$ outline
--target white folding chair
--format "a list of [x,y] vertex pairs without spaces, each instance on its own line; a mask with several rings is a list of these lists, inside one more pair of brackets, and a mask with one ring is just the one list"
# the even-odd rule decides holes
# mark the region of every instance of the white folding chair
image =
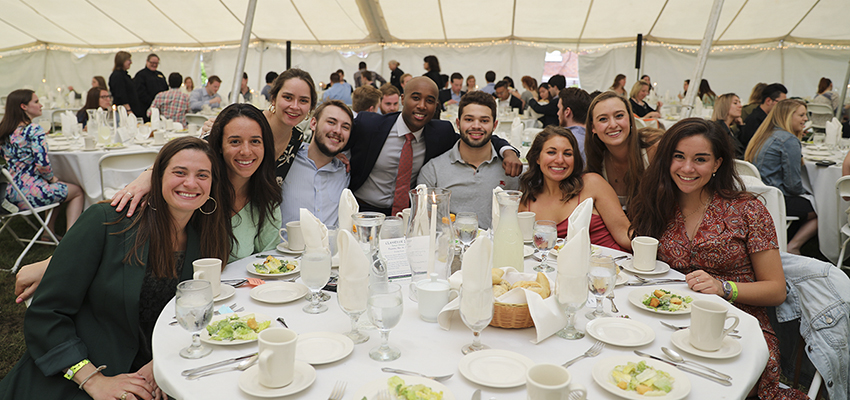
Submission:
[[735,159],[735,168],[739,176],[743,177],[744,176],[753,176],[761,180],[761,176],[756,166],[746,161]]
[[99,163],[101,191],[101,195],[103,199],[109,199],[118,191],[131,182],[142,172],[153,164],[158,153],[154,151],[149,152],[106,154],[100,158]]
[[[28,200],[18,185],[16,185],[11,175],[7,169],[3,166],[2,171],[2,181],[7,182],[14,190],[17,194],[19,198],[22,198],[25,206],[15,213],[0,215],[0,234],[6,229],[24,248],[11,269],[11,273],[15,273],[20,265],[22,260],[34,244],[52,245],[57,246],[59,241],[54,234],[48,227],[46,222],[51,218],[55,208],[62,203],[55,203],[40,207],[34,207]],[[9,224],[17,217],[21,218],[37,232],[29,239],[20,237]],[[48,235],[51,240],[47,241],[38,239],[45,233]],[[39,213],[47,212],[43,219]],[[35,223],[30,219],[35,219]]]
[[[844,269],[850,269],[843,266],[843,263],[846,247],[850,239],[850,221],[842,217],[846,211],[841,209],[843,197],[850,197],[850,176],[842,176],[836,183],[836,193],[838,197],[837,202],[837,214],[838,218],[842,218],[846,221],[839,229],[839,242],[842,243],[837,264],[838,267]],[[847,235],[847,239],[842,242],[841,239]]]
[[765,185],[759,180],[760,185],[753,181],[751,177],[742,177],[745,181],[746,189],[757,196],[765,205],[772,217],[776,231],[779,248],[780,252],[787,252],[787,238],[786,213],[784,197],[781,191],[777,188]]
[[199,126],[203,126],[205,122],[210,118],[207,117],[202,115],[192,114],[187,114],[186,117],[187,120],[187,124],[196,124]]
[[809,118],[812,122],[811,126],[825,131],[826,123],[833,118],[834,111],[830,105],[811,102],[807,104],[807,109],[809,116]]

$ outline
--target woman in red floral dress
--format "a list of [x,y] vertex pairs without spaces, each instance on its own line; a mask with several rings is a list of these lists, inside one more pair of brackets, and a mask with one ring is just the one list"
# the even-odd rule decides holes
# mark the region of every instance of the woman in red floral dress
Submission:
[[[806,399],[805,394],[793,389],[782,389],[778,387],[780,373],[778,340],[770,325],[766,307],[780,305],[785,299],[785,280],[778,249],[775,229],[768,211],[760,201],[747,192],[737,189],[744,186],[733,169],[734,152],[728,137],[716,123],[690,117],[669,128],[660,143],[655,159],[642,180],[638,197],[634,199],[630,211],[634,234],[659,238],[658,257],[686,275],[687,284],[692,290],[707,294],[714,294],[734,302],[737,307],[757,318],[768,346],[770,356],[766,367],[757,385],[750,394],[762,399]],[[738,294],[735,300],[731,291],[732,282],[737,288]]]

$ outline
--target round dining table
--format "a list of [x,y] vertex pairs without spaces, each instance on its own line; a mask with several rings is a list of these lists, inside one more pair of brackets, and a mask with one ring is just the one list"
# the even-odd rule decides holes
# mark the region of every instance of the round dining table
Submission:
[[[844,211],[850,206],[850,202],[838,198],[835,185],[842,176],[842,163],[847,151],[843,150],[829,150],[817,156],[813,156],[811,150],[812,146],[806,146],[803,151],[804,161],[801,175],[804,189],[813,196],[814,203],[813,207],[818,216],[818,237],[819,251],[832,262],[836,264],[842,242],[839,237],[839,230],[848,220]],[[817,164],[823,161],[831,161],[835,164],[827,166]]]
[[[389,344],[401,350],[401,357],[391,362],[378,362],[368,357],[369,350],[381,343],[377,329],[363,330],[371,337],[367,342],[355,345],[352,352],[339,361],[315,366],[316,380],[304,390],[284,398],[289,399],[327,399],[338,381],[346,382],[347,388],[343,399],[362,400],[353,396],[364,385],[389,379],[393,374],[381,372],[383,366],[415,371],[432,376],[454,374],[451,378],[441,382],[453,396],[444,398],[469,399],[477,388],[481,390],[483,399],[526,399],[525,384],[509,388],[499,388],[480,385],[466,378],[458,369],[462,359],[461,347],[472,342],[473,335],[458,315],[453,315],[450,330],[444,330],[436,323],[426,322],[419,318],[417,305],[405,294],[402,321],[389,333]],[[243,372],[233,371],[193,380],[181,377],[181,371],[256,352],[259,348],[256,342],[230,346],[214,344],[212,354],[204,358],[191,360],[180,357],[179,351],[191,343],[191,334],[179,325],[169,325],[176,312],[173,298],[158,317],[153,336],[154,373],[158,385],[166,393],[178,399],[255,399],[239,389],[238,380]],[[680,352],[688,360],[696,361],[733,376],[732,386],[724,386],[695,375],[685,374],[692,387],[687,398],[744,399],[760,377],[768,358],[768,349],[757,319],[715,296],[691,292],[683,282],[658,286],[699,299],[728,305],[729,314],[738,316],[742,350],[739,355],[725,359],[702,358]],[[647,286],[624,286],[616,287],[615,294],[620,316],[644,323],[654,331],[655,337],[651,343],[634,347],[607,345],[597,357],[582,359],[568,368],[573,381],[586,386],[589,399],[615,399],[619,397],[601,388],[591,376],[594,365],[612,357],[626,357],[635,362],[648,359],[635,356],[633,349],[663,357],[661,346],[675,348],[670,340],[675,331],[662,325],[660,320],[675,325],[690,325],[690,315],[662,315],[640,309],[628,301],[629,293]],[[244,286],[235,289],[235,295],[215,304],[216,308],[234,303],[248,312],[260,313],[272,318],[283,317],[289,328],[300,334],[319,332],[346,333],[350,328],[350,320],[339,307],[335,293],[330,293],[327,312],[313,315],[301,311],[306,302],[303,298],[279,306],[253,300],[249,294],[251,288]],[[589,335],[577,340],[566,340],[554,335],[535,345],[536,333],[535,328],[511,329],[488,327],[481,334],[482,343],[492,348],[517,353],[529,358],[535,363],[562,364],[582,354],[597,341]],[[246,266],[263,261],[255,255],[227,264],[222,274],[223,279],[248,277]],[[577,327],[584,332],[587,319],[583,316],[591,309],[586,307],[578,312]],[[682,278],[682,274],[672,270],[653,277]],[[602,247],[602,253],[614,256],[626,254]],[[529,271],[538,262],[525,258],[525,270]],[[525,371],[516,369],[516,378],[524,381]],[[408,287],[407,278],[398,280],[406,293]],[[637,278],[623,270],[632,283]],[[605,309],[610,311],[610,302],[605,299]],[[676,368],[667,364],[668,371]],[[548,275],[554,280],[555,272]]]

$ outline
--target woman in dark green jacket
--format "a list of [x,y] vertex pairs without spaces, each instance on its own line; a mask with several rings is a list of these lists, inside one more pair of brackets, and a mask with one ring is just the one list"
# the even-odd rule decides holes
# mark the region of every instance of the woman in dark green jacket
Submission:
[[151,399],[164,397],[156,385],[152,372],[151,341],[154,323],[164,307],[175,294],[177,282],[192,278],[192,261],[202,257],[226,259],[230,250],[229,215],[218,208],[214,199],[220,197],[222,176],[215,154],[207,143],[199,139],[187,137],[172,141],[162,149],[153,167],[150,204],[131,219],[116,211],[107,203],[96,204],[84,212],[59,245],[27,312],[24,326],[27,352],[0,384],[0,399]]

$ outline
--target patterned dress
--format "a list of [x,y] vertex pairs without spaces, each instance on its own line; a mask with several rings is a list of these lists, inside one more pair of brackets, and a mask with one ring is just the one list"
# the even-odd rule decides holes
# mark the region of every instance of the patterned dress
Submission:
[[293,161],[300,146],[304,136],[303,132],[294,126],[292,130],[292,135],[287,147],[282,155],[275,161],[276,169],[275,173],[277,185],[282,185],[291,167]]
[[[53,173],[49,163],[45,141],[45,131],[37,124],[18,127],[9,137],[7,142],[2,144],[0,148],[7,163],[7,167],[15,182],[35,208],[63,201],[68,197],[68,189],[66,184],[60,182],[50,183]],[[6,191],[6,199],[23,209],[27,207],[14,189],[9,185]]]
[[[727,200],[714,195],[708,206],[693,241],[688,239],[683,214],[678,209],[674,220],[669,223],[659,242],[659,259],[669,264],[673,268],[684,274],[700,269],[718,279],[736,282],[755,282],[755,275],[749,255],[758,252],[778,248],[776,234],[770,215],[764,205],[755,198],[743,198]],[[780,373],[779,346],[778,340],[771,326],[765,307],[736,303],[735,306],[757,318],[768,346],[769,354],[767,365],[758,383],[758,398],[763,399],[807,399],[806,395],[794,389],[782,389],[778,387]]]

